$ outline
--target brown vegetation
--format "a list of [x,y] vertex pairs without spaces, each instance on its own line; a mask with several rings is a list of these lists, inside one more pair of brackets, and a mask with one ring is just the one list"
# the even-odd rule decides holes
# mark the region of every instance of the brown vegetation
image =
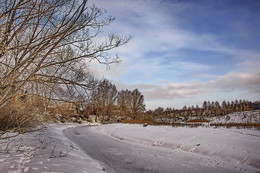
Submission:
[[260,127],[260,123],[213,123],[215,124],[210,124],[210,126],[214,126],[219,127],[219,126],[224,127],[243,127],[247,128],[254,127],[258,128]]
[[[49,105],[62,102],[67,102],[71,103],[75,106],[76,114],[80,114],[81,108],[85,107],[87,102],[89,102],[91,93],[95,88],[98,81],[89,71],[87,62],[95,60],[99,63],[107,65],[119,62],[117,55],[110,55],[109,51],[127,43],[131,37],[122,37],[115,34],[108,34],[106,38],[102,34],[102,39],[97,37],[103,32],[103,28],[113,22],[114,18],[106,15],[106,11],[87,3],[87,0],[78,1],[74,0],[70,1],[66,0],[64,1],[50,0],[46,1],[36,0],[28,0],[22,1],[10,0],[0,1],[0,117],[1,129],[4,133],[9,130],[21,132],[37,125],[35,117],[37,112],[42,115],[48,113]],[[43,102],[36,106],[36,112],[34,112],[34,102],[27,103],[22,101],[17,103],[17,99],[23,98],[32,98],[36,97]]]
[[204,120],[197,119],[193,120],[189,120],[186,122],[191,123],[202,123],[209,122],[209,120]]
[[151,120],[124,120],[121,122],[131,124],[142,124],[155,125],[159,125],[161,124]]
[[250,128],[260,128],[260,123],[211,123],[210,125],[206,123],[197,122],[195,123],[183,122],[185,123],[173,123],[172,126],[181,126],[194,127],[203,126],[210,127],[208,126],[215,127],[224,127],[228,128],[233,127]]
[[[42,120],[40,116],[37,114],[38,110],[38,108],[31,104],[29,104],[19,99],[16,99],[12,102],[11,102],[7,105],[1,108],[0,117],[0,139],[7,138],[14,136],[18,134],[27,132],[36,127],[40,124]],[[15,132],[17,133],[10,136],[6,136],[4,135],[8,132]]]

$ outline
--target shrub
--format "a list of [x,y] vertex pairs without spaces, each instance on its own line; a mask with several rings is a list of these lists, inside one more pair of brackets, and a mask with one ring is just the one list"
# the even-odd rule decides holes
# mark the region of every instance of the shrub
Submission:
[[33,106],[29,105],[19,99],[13,99],[13,100],[8,103],[10,104],[6,104],[4,107],[0,108],[0,140],[5,133],[10,132],[17,132],[18,134],[27,132],[38,126],[41,123],[39,115],[37,116],[36,117],[37,110],[38,109]]

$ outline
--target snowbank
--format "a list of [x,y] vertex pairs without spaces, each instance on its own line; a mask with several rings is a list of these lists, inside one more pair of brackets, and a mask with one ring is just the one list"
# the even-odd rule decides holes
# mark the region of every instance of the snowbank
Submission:
[[106,125],[91,127],[90,130],[96,133],[100,133],[106,135],[111,136],[118,139],[127,141],[140,143],[148,145],[164,147],[207,155],[211,157],[218,157],[226,161],[240,164],[244,164],[252,166],[260,170],[260,131],[244,129],[206,128],[201,127],[197,128],[180,127],[160,126],[153,126],[143,127],[142,125],[124,124],[109,124],[111,125]]
[[211,122],[212,123],[225,123],[223,124],[230,123],[260,123],[260,110],[257,110],[253,111],[237,112],[229,114],[228,114],[224,116],[218,117],[213,118]]
[[18,137],[0,141],[0,172],[16,173],[23,172],[69,172],[67,173],[76,172],[80,172],[84,173],[88,172],[95,173],[104,173],[102,166],[96,161],[92,159],[81,151],[78,146],[73,143],[63,135],[63,130],[69,127],[75,127],[79,125],[75,124],[47,124],[46,127],[38,131],[33,132],[20,135]]

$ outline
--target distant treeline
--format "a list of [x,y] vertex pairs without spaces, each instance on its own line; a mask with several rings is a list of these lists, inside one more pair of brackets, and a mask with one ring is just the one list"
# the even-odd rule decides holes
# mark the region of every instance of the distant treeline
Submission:
[[159,107],[154,110],[150,110],[146,112],[148,114],[153,116],[162,117],[162,116],[167,117],[193,116],[219,116],[228,114],[233,112],[237,112],[253,110],[260,109],[260,102],[258,101],[253,102],[245,100],[237,100],[233,101],[222,101],[221,105],[218,101],[211,101],[213,102],[208,101],[204,101],[201,107],[197,106],[199,105],[193,106],[188,106],[190,107],[185,106],[181,109],[167,108],[165,109],[161,107]]

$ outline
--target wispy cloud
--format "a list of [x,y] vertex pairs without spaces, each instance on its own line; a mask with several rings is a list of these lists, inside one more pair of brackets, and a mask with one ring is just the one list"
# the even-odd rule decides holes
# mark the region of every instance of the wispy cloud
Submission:
[[[232,95],[232,92],[237,92],[244,93],[248,97],[256,98],[260,98],[260,71],[257,73],[236,73],[232,72],[222,76],[218,76],[215,80],[212,80],[207,82],[195,81],[191,81],[187,83],[173,83],[166,85],[162,86],[158,85],[153,85],[149,87],[142,87],[144,84],[124,86],[124,88],[140,88],[145,97],[148,101],[159,99],[160,100],[168,99],[177,100],[180,98],[189,98],[193,97],[204,98],[208,95],[212,94],[221,93],[226,93],[226,97],[223,96],[222,100],[227,99],[229,94]],[[219,97],[211,96],[211,100],[217,100]],[[243,98],[243,95],[237,95],[236,98]]]
[[[111,66],[110,70],[106,70],[106,67],[95,64],[94,72],[100,76],[108,77],[115,82],[119,89],[129,88],[130,89],[139,88],[145,96],[148,101],[148,105],[155,105],[155,100],[159,100],[168,104],[172,101],[178,99],[182,102],[186,99],[194,100],[211,96],[213,100],[220,93],[239,97],[247,97],[256,98],[252,95],[259,95],[260,78],[259,61],[260,57],[259,42],[260,36],[256,31],[260,29],[260,19],[255,16],[256,11],[254,5],[246,4],[240,1],[234,4],[230,1],[220,2],[199,1],[197,4],[192,1],[176,1],[150,0],[128,0],[124,1],[118,0],[100,0],[89,2],[95,3],[102,8],[106,8],[109,14],[117,17],[116,21],[105,31],[118,33],[121,35],[127,35],[131,34],[134,38],[127,45],[117,49],[111,53],[117,53],[121,56],[122,62]],[[239,92],[244,94],[239,96]]]

